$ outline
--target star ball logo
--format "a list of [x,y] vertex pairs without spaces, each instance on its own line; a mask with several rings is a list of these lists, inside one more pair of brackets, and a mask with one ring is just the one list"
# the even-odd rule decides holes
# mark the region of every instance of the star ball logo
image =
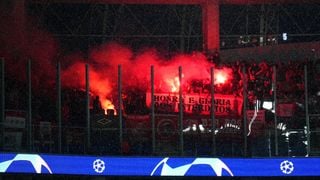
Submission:
[[103,173],[105,169],[105,162],[104,161],[100,159],[96,159],[93,163],[93,168],[95,172],[99,173]]
[[280,170],[285,174],[290,174],[292,173],[294,169],[294,164],[290,161],[286,160],[282,162],[281,162],[280,166]]
[[[229,168],[224,162],[217,158],[196,158],[188,163],[178,164],[180,165],[174,164],[176,163],[171,164],[169,161],[171,160],[169,159],[175,160],[175,158],[169,158],[167,157],[160,161],[155,167],[150,175],[153,176],[184,176],[188,174],[191,175],[197,175],[192,173],[195,173],[190,171],[194,166],[198,166],[199,165],[203,168],[205,167],[203,166],[209,167],[211,172],[214,172],[216,176],[222,176],[224,170],[229,176],[233,176],[233,174]],[[197,169],[200,170],[204,170],[202,169]]]
[[24,162],[22,161],[28,162],[31,164],[34,169],[36,173],[41,174],[42,172],[42,167],[44,167],[51,175],[52,173],[52,172],[48,164],[47,163],[40,155],[36,154],[17,154],[13,159],[2,162],[0,162],[0,173],[3,172],[7,172],[7,171],[11,166],[12,170],[20,170],[17,168],[22,168],[18,166],[17,167],[13,164],[16,162]]

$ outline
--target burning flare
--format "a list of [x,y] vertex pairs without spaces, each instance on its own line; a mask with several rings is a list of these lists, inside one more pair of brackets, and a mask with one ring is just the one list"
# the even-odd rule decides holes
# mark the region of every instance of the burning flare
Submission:
[[226,79],[227,79],[225,75],[221,72],[218,72],[215,79],[216,81],[215,80],[216,84],[221,84],[225,83]]
[[175,77],[171,79],[167,79],[166,81],[168,85],[171,89],[171,92],[179,92],[179,88],[180,84],[179,77]]
[[232,71],[232,70],[228,68],[225,68],[221,69],[215,69],[214,78],[214,84],[223,84],[227,82],[230,78]]
[[107,110],[110,109],[114,110],[116,116],[116,112],[115,107],[111,101],[107,99],[102,99],[102,100],[101,104],[103,109],[104,109],[106,116],[107,114]]

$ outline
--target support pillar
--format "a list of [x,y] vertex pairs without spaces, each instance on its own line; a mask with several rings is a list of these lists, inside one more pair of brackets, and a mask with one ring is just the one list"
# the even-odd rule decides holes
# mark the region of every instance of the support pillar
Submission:
[[202,21],[203,41],[203,50],[206,52],[210,53],[219,52],[220,48],[220,44],[219,15],[220,17],[219,1],[217,0],[207,0],[205,3],[201,4],[202,8]]
[[25,0],[14,0],[13,5],[13,7],[10,15],[13,17],[13,23],[15,27],[16,32],[15,33],[16,38],[19,39],[20,44],[22,44],[23,48],[25,43],[26,45],[26,17],[27,19],[26,10],[26,4]]

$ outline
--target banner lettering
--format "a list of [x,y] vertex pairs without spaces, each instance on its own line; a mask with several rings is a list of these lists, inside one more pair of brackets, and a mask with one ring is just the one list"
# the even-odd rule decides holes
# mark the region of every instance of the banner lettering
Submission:
[[[242,98],[231,95],[227,95],[215,94],[214,97],[214,109],[215,115],[220,116],[226,116],[235,115],[240,116],[242,109]],[[184,113],[197,114],[206,115],[210,115],[211,109],[211,96],[206,94],[185,94],[182,98],[183,105],[182,105]],[[179,95],[175,93],[155,93],[154,95],[155,111],[158,113],[162,113],[179,112]],[[148,92],[146,96],[146,103],[149,108],[151,105],[151,93]]]

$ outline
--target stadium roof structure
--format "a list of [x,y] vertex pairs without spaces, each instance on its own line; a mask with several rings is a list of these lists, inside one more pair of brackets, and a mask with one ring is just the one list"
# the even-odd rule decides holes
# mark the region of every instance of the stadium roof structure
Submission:
[[212,52],[219,51],[220,49],[220,5],[251,5],[274,4],[300,4],[317,3],[317,0],[49,0],[45,1],[39,0],[26,0],[26,2],[35,3],[72,3],[107,4],[111,4],[146,5],[200,5],[201,9],[203,42],[203,48],[205,51]]

